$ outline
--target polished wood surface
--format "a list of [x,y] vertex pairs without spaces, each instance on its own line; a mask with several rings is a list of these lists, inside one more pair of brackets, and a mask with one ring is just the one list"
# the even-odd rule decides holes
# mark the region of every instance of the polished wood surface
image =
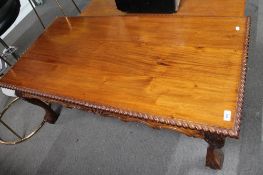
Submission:
[[[184,15],[191,16],[244,16],[245,12],[245,0],[181,0],[179,11],[173,15],[177,15],[184,16]],[[88,5],[86,9],[84,9],[81,15],[84,16],[101,16],[122,15],[127,15],[127,13],[119,11],[116,7],[115,2],[115,0],[91,0],[90,4]]]
[[[10,71],[0,81],[1,85],[12,85],[18,87],[30,89],[59,97],[66,97],[131,111],[160,116],[165,119],[172,119],[210,126],[230,129],[234,128],[237,111],[237,103],[241,78],[242,62],[245,52],[245,47],[247,27],[247,18],[240,17],[236,18],[230,17],[183,17],[161,16],[122,16],[118,17],[85,17],[59,18],[48,28]],[[230,110],[232,114],[231,121],[224,121],[224,110]]]

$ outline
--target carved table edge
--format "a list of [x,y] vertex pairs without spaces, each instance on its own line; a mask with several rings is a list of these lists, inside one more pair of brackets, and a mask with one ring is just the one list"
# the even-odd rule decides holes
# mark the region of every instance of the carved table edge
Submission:
[[240,79],[240,85],[238,91],[238,96],[237,107],[236,112],[237,110],[235,123],[234,127],[234,130],[238,133],[237,138],[239,137],[240,128],[241,124],[241,119],[243,106],[244,102],[245,89],[247,70],[247,64],[249,47],[250,33],[251,20],[250,17],[247,17],[246,24],[246,29],[245,40],[243,48],[243,56]]
[[[179,119],[170,119],[159,116],[150,115],[133,111],[121,109],[114,107],[97,104],[66,97],[62,97],[54,95],[46,94],[29,89],[25,88],[22,88],[0,82],[0,86],[4,88],[12,89],[18,92],[22,98],[34,98],[45,101],[58,103],[64,105],[62,106],[83,110],[87,110],[94,113],[110,115],[114,117],[125,117],[125,116],[130,118],[142,120],[146,123],[150,125],[155,124],[158,128],[157,124],[163,125],[159,127],[162,128],[162,126],[166,126],[165,128],[171,129],[173,127],[177,127],[178,129],[182,128],[200,132],[196,137],[200,137],[203,138],[203,133],[209,133],[219,135],[221,135],[225,137],[238,138],[239,134],[239,130],[227,129],[214,126],[210,126],[196,123]],[[184,133],[187,135],[191,135],[190,133],[188,134]],[[173,129],[176,130],[176,128]]]

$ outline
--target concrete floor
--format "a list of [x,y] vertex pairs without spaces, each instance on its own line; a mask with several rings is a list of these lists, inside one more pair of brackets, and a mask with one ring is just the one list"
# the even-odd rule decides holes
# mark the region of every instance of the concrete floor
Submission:
[[[145,174],[158,175],[163,174],[170,175],[209,175],[213,174],[220,175],[263,175],[263,136],[262,132],[263,88],[263,13],[263,1],[257,0],[247,0],[247,15],[251,16],[252,24],[249,53],[247,82],[246,86],[245,101],[240,139],[228,139],[224,148],[225,156],[224,168],[220,171],[214,171],[204,166],[207,143],[199,139],[190,138],[172,131],[164,130],[154,130],[138,123],[125,123],[115,119],[102,117],[81,111],[75,110],[63,109],[60,117],[55,125],[46,124],[32,139],[24,143],[14,146],[10,146],[0,145],[0,174],[17,174],[21,175],[48,174],[129,174]],[[19,101],[7,114],[4,120],[8,122],[22,134],[27,130],[31,128],[41,121],[42,110],[23,101]],[[20,54],[33,43],[43,30],[32,12],[6,39],[7,42],[12,43],[19,47]],[[43,7],[37,7],[47,26],[57,15],[61,15],[60,11],[52,1],[47,1]],[[77,15],[77,11],[70,4],[70,0],[64,0],[63,3],[66,13],[70,15]],[[4,106],[10,99],[0,93],[0,106]],[[82,9],[88,3],[86,0],[78,0],[77,2]],[[6,136],[6,131],[0,125],[0,137]]]

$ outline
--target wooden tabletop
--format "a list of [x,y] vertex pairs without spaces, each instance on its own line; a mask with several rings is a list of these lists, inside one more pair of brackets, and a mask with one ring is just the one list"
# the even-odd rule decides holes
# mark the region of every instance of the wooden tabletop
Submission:
[[[245,0],[181,0],[179,11],[173,15],[178,15],[182,16],[186,15],[189,16],[244,16],[245,12]],[[122,15],[127,15],[127,13],[122,12],[117,9],[115,4],[115,0],[91,0],[90,4],[88,5],[86,9],[84,9],[81,15],[84,16],[101,16]]]
[[[188,123],[187,128],[193,126],[203,128],[209,127],[233,136],[238,134],[240,112],[242,103],[245,67],[246,51],[248,31],[248,19],[244,17],[189,17],[155,16],[127,16],[105,17],[81,17],[59,18],[46,30],[8,73],[0,81],[0,86],[20,91],[31,92],[43,96],[51,96],[60,99],[71,99],[108,109],[112,107],[117,110],[137,112],[145,116],[157,116],[160,121],[169,121],[180,125],[180,121]],[[231,111],[231,118],[228,122],[224,118],[224,111]]]

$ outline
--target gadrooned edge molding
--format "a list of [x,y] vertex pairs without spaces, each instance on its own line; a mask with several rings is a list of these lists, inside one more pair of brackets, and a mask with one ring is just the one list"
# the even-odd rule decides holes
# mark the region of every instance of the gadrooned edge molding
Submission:
[[97,104],[79,100],[71,98],[54,95],[42,93],[35,90],[30,89],[21,87],[17,87],[13,85],[7,84],[0,82],[0,86],[6,88],[18,91],[19,92],[31,95],[37,98],[43,98],[58,102],[62,102],[63,104],[67,104],[75,106],[79,109],[86,108],[112,113],[112,115],[117,114],[121,115],[153,122],[171,126],[182,127],[186,129],[197,130],[197,131],[208,132],[214,134],[221,135],[227,137],[238,138],[240,129],[241,120],[241,116],[243,104],[246,78],[247,65],[248,51],[250,31],[250,19],[248,16],[247,21],[245,41],[242,62],[240,86],[238,95],[237,110],[234,127],[233,129],[227,129],[219,127],[214,126],[210,126],[189,121],[178,119],[172,119],[166,118],[159,116],[144,114],[146,113],[134,112],[129,110],[121,109],[114,107]]
[[209,126],[188,121],[177,119],[170,119],[158,116],[150,115],[142,113],[125,110],[109,106],[102,105],[78,100],[72,98],[56,96],[56,95],[45,94],[37,91],[25,88],[21,88],[10,85],[5,85],[7,84],[0,83],[0,86],[10,89],[12,89],[22,93],[23,94],[27,94],[32,97],[34,98],[38,98],[43,100],[42,98],[50,100],[53,102],[61,102],[61,103],[66,105],[67,104],[70,106],[74,106],[78,109],[83,109],[88,108],[100,111],[109,112],[107,113],[112,113],[112,115],[117,114],[139,119],[146,120],[158,123],[172,126],[181,127],[188,129],[196,130],[200,131],[213,133],[215,134],[237,138],[238,136],[238,132],[236,131],[231,130],[213,126]]
[[249,49],[250,31],[251,22],[250,17],[247,17],[246,27],[246,31],[243,55],[243,60],[242,64],[241,77],[240,85],[238,99],[237,107],[237,111],[235,123],[235,128],[233,129],[237,132],[238,136],[239,136],[241,121],[242,110],[244,101],[245,83],[246,83],[247,65],[248,53]]

